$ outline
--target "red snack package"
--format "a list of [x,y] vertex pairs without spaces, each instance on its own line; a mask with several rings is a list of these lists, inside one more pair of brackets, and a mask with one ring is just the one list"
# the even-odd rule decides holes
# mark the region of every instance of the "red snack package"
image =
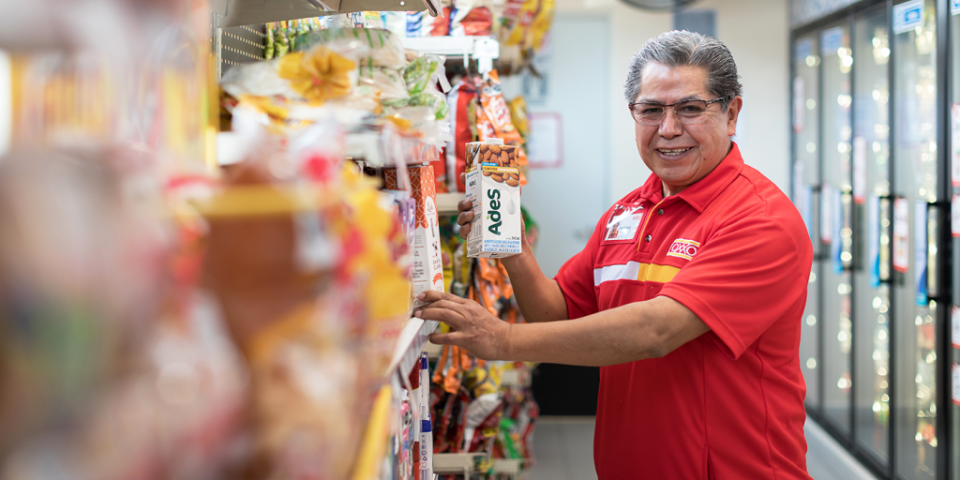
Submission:
[[466,166],[466,144],[475,141],[471,126],[474,124],[470,118],[470,107],[477,103],[475,90],[469,84],[469,82],[462,82],[455,87],[456,95],[456,110],[454,132],[455,171],[451,172],[455,177],[458,192],[463,193],[466,191],[462,176],[465,172]]
[[485,141],[491,138],[500,138],[508,145],[522,145],[522,138],[512,123],[509,108],[503,96],[497,71],[493,70],[484,76],[480,88],[482,111],[478,116],[478,129],[480,133],[480,141]]
[[443,7],[443,17],[439,17],[434,20],[432,28],[430,32],[430,36],[449,36],[450,32],[450,21],[453,11],[452,7]]
[[431,160],[429,163],[433,168],[435,176],[436,190],[437,193],[448,193],[447,166],[445,161],[446,155],[445,149],[439,149],[439,160]]
[[460,25],[464,27],[464,32],[466,36],[490,36],[492,33],[492,23],[493,21],[491,12],[485,7],[480,6],[473,9],[460,21]]

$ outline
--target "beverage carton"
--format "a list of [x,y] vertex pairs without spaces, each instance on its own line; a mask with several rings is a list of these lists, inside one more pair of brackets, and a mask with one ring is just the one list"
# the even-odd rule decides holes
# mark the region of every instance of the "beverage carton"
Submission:
[[466,144],[466,198],[472,201],[474,215],[467,241],[467,257],[501,258],[515,255],[521,253],[521,227],[519,168],[517,157],[517,147],[488,142],[472,142]]
[[[443,268],[440,245],[438,210],[436,206],[436,189],[433,166],[426,166],[407,166],[411,185],[411,195],[416,205],[411,248],[413,255],[413,266],[411,270],[411,282],[413,286],[414,308],[426,305],[415,297],[427,290],[444,291]],[[403,188],[397,180],[397,168],[384,168],[385,190],[402,190]]]

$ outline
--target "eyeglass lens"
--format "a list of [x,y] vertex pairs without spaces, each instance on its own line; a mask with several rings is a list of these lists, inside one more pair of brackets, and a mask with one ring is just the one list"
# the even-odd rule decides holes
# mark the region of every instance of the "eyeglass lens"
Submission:
[[707,107],[706,101],[696,100],[689,101],[677,104],[672,107],[655,104],[634,104],[631,108],[634,119],[639,123],[643,125],[659,125],[665,117],[667,108],[673,108],[675,116],[684,124],[697,124],[703,122],[703,115],[706,111]]

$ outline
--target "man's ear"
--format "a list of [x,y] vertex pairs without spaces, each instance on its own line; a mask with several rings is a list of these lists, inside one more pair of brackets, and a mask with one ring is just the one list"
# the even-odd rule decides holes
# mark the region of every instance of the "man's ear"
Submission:
[[738,117],[743,105],[742,97],[736,96],[728,105],[726,113],[727,131],[728,136],[735,136]]

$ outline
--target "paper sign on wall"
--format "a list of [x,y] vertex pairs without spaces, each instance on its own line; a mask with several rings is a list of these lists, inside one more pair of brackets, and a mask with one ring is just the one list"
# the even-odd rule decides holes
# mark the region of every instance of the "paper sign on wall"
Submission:
[[952,307],[951,320],[951,337],[952,347],[960,349],[960,307],[955,305]]
[[952,400],[956,405],[960,405],[960,366],[953,362],[952,367]]
[[552,168],[561,167],[563,160],[563,133],[562,118],[559,113],[534,112],[530,114],[528,141],[526,145],[526,150],[529,168]]
[[872,288],[878,288],[880,285],[880,218],[879,197],[875,195],[869,195],[867,203],[867,264],[870,284]]
[[951,227],[952,237],[960,237],[960,195],[954,193],[951,198]]
[[866,200],[867,166],[867,145],[866,138],[862,136],[855,136],[853,140],[852,150],[853,164],[853,176],[852,180],[853,198],[855,204],[864,204]]
[[913,0],[893,7],[893,26],[894,34],[902,34],[924,24],[924,0]]
[[954,15],[960,14],[960,0],[951,0],[951,14]]
[[893,208],[893,266],[895,270],[904,273],[908,271],[909,267],[909,253],[908,249],[909,231],[909,204],[906,198],[895,198]]
[[953,187],[960,187],[960,103],[955,103],[951,105],[951,138],[952,142],[951,163],[951,182]]
[[915,266],[914,270],[915,278],[915,297],[917,306],[924,306],[928,304],[927,278],[927,267],[928,263],[927,246],[927,210],[928,204],[924,201],[916,201],[914,207],[914,250]]
[[834,209],[833,202],[835,198],[833,188],[828,184],[821,185],[820,200],[820,239],[822,243],[827,244],[831,243],[833,230],[833,217]]

